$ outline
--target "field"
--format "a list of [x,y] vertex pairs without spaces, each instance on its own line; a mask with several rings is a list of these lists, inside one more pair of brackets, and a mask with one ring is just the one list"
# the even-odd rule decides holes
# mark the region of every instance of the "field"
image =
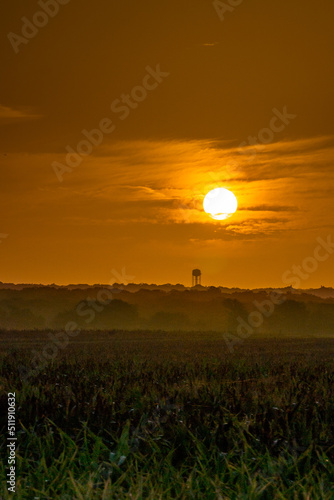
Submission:
[[[22,499],[233,499],[282,499],[334,499],[334,421],[334,338],[277,338],[266,336],[254,336],[238,344],[234,353],[229,352],[220,334],[213,332],[132,332],[110,331],[82,332],[45,367],[24,381],[19,377],[18,366],[30,364],[33,349],[40,350],[47,340],[47,332],[4,332],[0,333],[1,351],[1,381],[2,477],[6,476],[7,392],[16,392],[17,439],[17,489],[14,497]],[[2,499],[10,498],[3,480],[0,492]]]

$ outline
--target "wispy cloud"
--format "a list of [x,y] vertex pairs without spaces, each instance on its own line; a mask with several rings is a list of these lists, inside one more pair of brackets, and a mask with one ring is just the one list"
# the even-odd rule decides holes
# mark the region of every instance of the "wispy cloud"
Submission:
[[295,212],[299,210],[299,208],[295,206],[274,205],[273,206],[267,205],[259,205],[257,206],[244,207],[240,209],[243,210],[249,211],[270,212]]
[[7,123],[12,121],[23,120],[31,120],[38,119],[42,117],[42,115],[38,114],[30,107],[12,108],[14,107],[5,106],[0,104],[0,124]]
[[[241,154],[236,145],[215,140],[184,140],[160,141],[154,140],[121,141],[108,144],[97,150],[97,154],[84,158],[82,164],[72,171],[60,186],[52,171],[44,168],[54,160],[63,161],[62,155],[12,155],[3,160],[2,174],[1,197],[6,207],[11,203],[6,194],[9,186],[28,207],[25,213],[38,218],[47,214],[51,219],[60,217],[69,224],[113,226],[147,225],[180,226],[182,234],[192,236],[195,228],[203,227],[199,239],[214,239],[239,234],[241,238],[265,238],[285,232],[315,229],[324,226],[323,214],[334,210],[333,190],[334,182],[329,174],[333,168],[334,147],[330,137],[275,143],[259,149],[256,155]],[[203,211],[202,203],[206,192],[218,186],[226,187],[236,194],[239,208],[235,215],[225,221],[218,222],[211,219]],[[18,211],[14,203],[13,212]]]
[[203,43],[202,46],[207,47],[211,47],[215,46],[219,44],[219,42],[205,42],[207,43]]

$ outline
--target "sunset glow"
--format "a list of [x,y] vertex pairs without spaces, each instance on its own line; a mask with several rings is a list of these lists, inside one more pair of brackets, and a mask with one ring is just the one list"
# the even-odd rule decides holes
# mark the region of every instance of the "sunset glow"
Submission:
[[236,198],[234,194],[230,191],[224,188],[216,188],[207,193],[204,199],[203,206],[205,212],[211,215],[212,218],[216,220],[223,220],[227,218],[236,212],[238,203]]

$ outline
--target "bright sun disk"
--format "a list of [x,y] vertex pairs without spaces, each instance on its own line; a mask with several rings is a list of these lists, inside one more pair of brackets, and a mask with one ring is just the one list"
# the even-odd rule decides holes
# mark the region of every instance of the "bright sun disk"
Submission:
[[204,199],[203,204],[204,211],[210,215],[214,219],[219,220],[223,220],[227,218],[236,212],[238,203],[236,197],[232,192],[225,188],[215,188],[207,193]]

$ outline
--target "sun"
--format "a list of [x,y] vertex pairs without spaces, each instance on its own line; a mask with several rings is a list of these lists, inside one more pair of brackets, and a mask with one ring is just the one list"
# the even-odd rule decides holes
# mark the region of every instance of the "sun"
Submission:
[[204,211],[210,215],[214,219],[219,220],[223,220],[227,218],[236,212],[238,203],[236,198],[234,194],[227,189],[223,188],[215,188],[207,193],[204,199],[203,204]]

